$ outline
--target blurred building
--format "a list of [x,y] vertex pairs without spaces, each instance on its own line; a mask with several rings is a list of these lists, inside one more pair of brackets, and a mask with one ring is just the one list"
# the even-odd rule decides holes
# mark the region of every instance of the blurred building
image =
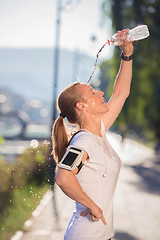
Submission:
[[0,112],[3,113],[11,112],[16,111],[20,111],[18,110],[22,109],[23,104],[25,103],[25,99],[21,96],[12,92],[12,91],[6,88],[0,88]]
[[27,100],[22,96],[16,94],[10,90],[6,88],[0,88],[0,136],[7,138],[16,138],[20,139],[36,137],[38,136],[38,138],[45,137],[49,134],[49,127],[51,120],[49,107],[44,104],[39,100],[35,100],[33,99]]

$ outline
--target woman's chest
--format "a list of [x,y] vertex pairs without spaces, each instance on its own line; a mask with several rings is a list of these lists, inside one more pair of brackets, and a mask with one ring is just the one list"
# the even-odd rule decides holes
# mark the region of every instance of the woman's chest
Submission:
[[117,175],[119,172],[121,165],[121,161],[119,157],[115,151],[113,149],[106,138],[96,138],[94,142],[94,146],[92,147],[92,151],[90,155],[90,157],[86,162],[83,168],[83,173],[87,175],[93,174],[103,175],[107,173],[110,174]]

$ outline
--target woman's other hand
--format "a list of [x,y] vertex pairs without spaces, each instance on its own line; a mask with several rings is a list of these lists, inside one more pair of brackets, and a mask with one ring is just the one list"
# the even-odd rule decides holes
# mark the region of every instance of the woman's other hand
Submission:
[[87,207],[86,211],[82,212],[81,215],[82,216],[84,217],[89,214],[89,215],[91,219],[91,220],[95,221],[99,221],[101,219],[104,225],[107,225],[106,221],[104,217],[102,209],[100,209],[96,204],[92,210],[88,208]]

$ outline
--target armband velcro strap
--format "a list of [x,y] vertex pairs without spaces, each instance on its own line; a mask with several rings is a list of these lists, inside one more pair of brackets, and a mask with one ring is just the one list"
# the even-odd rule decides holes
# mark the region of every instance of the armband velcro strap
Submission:
[[80,166],[76,166],[78,167],[78,173],[77,171],[76,176],[80,171],[84,164],[83,165],[82,160],[79,165]]

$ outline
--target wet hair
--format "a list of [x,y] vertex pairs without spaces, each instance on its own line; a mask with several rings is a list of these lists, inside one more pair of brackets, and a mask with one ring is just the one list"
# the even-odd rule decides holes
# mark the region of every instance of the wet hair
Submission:
[[82,101],[82,96],[77,90],[78,86],[82,83],[78,82],[75,82],[70,85],[63,90],[60,94],[57,101],[57,107],[60,112],[60,115],[56,120],[53,126],[52,136],[53,150],[54,157],[57,163],[61,160],[69,144],[69,135],[67,132],[63,118],[66,117],[69,123],[74,124],[78,124],[79,122],[79,116],[76,110],[76,103]]

